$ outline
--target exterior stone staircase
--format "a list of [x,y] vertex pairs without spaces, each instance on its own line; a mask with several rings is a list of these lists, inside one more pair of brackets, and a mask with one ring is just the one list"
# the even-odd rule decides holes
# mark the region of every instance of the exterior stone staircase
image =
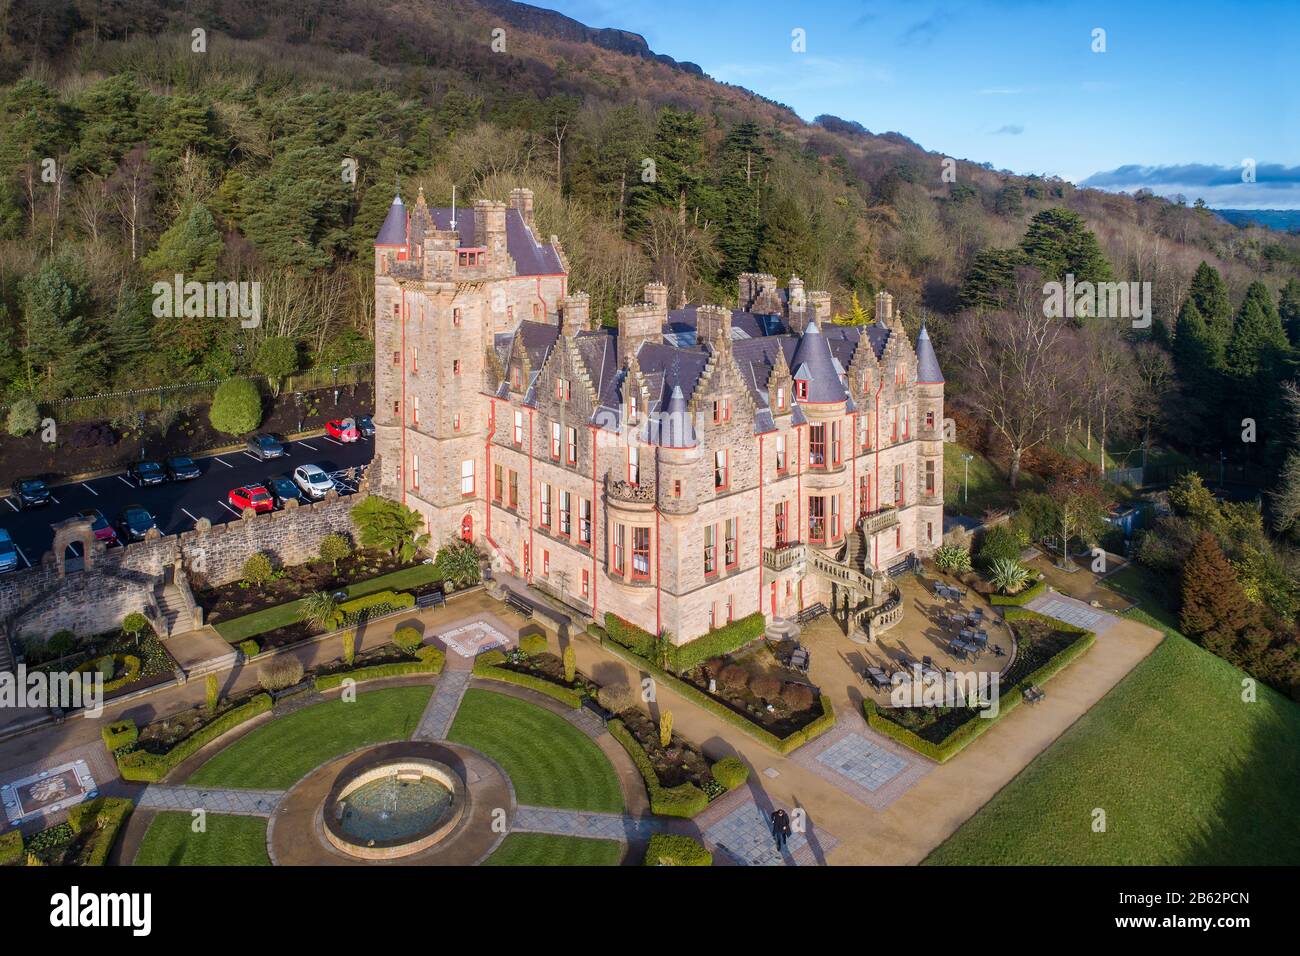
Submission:
[[158,593],[157,601],[165,629],[165,637],[194,630],[194,616],[190,606],[176,585],[169,584],[162,587]]

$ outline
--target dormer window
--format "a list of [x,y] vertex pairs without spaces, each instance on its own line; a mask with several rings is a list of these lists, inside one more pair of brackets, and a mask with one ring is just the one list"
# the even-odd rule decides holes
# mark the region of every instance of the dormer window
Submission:
[[564,378],[556,378],[556,397],[558,401],[567,402],[571,397],[571,384],[569,380]]
[[716,423],[724,423],[730,421],[730,404],[728,398],[720,398],[713,401],[713,421]]
[[784,386],[778,386],[776,389],[776,406],[779,411],[784,411],[786,407],[786,398]]
[[511,383],[513,388],[518,389],[521,387],[521,371],[518,366],[514,366],[511,371]]
[[478,267],[481,263],[481,256],[484,254],[480,251],[460,251],[458,254],[458,265],[461,267]]
[[797,399],[801,401],[807,401],[808,397],[808,382],[805,380],[795,380],[795,394]]
[[629,424],[634,424],[638,421],[639,409],[638,397],[634,391],[630,391],[628,396],[627,405],[627,419]]

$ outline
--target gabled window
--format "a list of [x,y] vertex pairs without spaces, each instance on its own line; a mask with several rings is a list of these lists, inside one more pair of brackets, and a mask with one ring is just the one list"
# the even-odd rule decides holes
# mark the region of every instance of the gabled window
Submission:
[[561,427],[557,421],[551,424],[551,457],[557,461],[560,459],[562,450]]
[[795,380],[795,394],[797,399],[801,401],[806,401],[808,398],[808,382],[805,380]]
[[725,450],[721,450],[714,453],[715,463],[715,490],[723,490],[727,488],[729,483],[729,451]]
[[786,398],[784,386],[778,386],[776,389],[776,407],[778,411],[783,411],[786,407]]
[[[511,368],[511,384],[514,389],[518,390],[521,386],[522,378],[520,366],[516,365]],[[457,360],[457,365],[459,364]]]
[[724,397],[713,400],[713,421],[716,423],[724,423],[730,421],[730,403],[729,398]]
[[575,427],[567,427],[567,435],[566,462],[570,465],[576,465],[577,459],[577,432]]
[[556,378],[556,397],[558,401],[567,402],[571,397],[571,385],[569,380],[565,378]]

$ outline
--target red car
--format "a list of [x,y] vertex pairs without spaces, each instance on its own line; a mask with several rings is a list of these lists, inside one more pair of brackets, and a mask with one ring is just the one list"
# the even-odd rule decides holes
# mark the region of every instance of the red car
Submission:
[[92,531],[96,540],[106,542],[110,547],[118,542],[118,537],[116,532],[101,512],[95,509],[87,509],[78,513],[80,517],[92,521]]
[[341,442],[354,442],[359,440],[360,434],[353,418],[345,418],[328,421],[325,426],[327,435]]
[[231,506],[241,511],[245,508],[251,508],[257,513],[271,512],[274,508],[274,499],[265,487],[261,485],[250,485],[234,489],[228,494],[228,499]]

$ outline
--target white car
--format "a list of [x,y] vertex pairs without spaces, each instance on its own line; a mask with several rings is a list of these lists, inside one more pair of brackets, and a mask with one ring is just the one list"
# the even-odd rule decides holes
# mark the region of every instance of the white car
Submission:
[[335,487],[333,479],[322,469],[318,466],[313,464],[298,466],[293,473],[293,479],[295,483],[307,497],[317,500],[324,498],[327,493]]

